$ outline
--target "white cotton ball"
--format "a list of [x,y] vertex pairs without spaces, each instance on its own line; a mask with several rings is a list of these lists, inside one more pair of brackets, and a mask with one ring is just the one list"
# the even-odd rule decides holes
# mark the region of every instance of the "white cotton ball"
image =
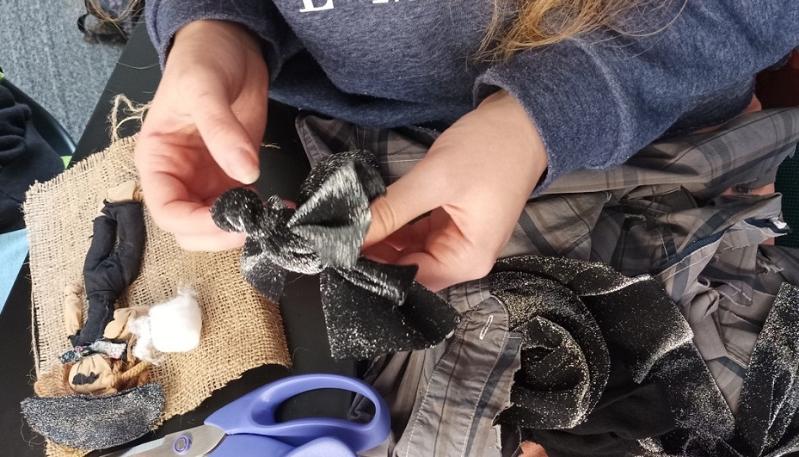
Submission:
[[136,342],[132,350],[135,358],[156,365],[160,363],[162,359],[162,355],[158,353],[153,346],[151,331],[150,316],[143,316],[133,320],[129,325],[131,333],[136,336]]
[[193,350],[199,345],[202,326],[202,313],[196,298],[196,292],[192,289],[186,288],[179,291],[176,297],[166,302],[152,306],[149,312],[151,337],[153,345],[159,352],[185,352]]

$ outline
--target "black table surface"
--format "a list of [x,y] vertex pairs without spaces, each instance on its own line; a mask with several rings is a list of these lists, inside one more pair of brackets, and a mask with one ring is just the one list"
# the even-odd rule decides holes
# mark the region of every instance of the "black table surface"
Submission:
[[[330,355],[320,304],[317,277],[295,276],[288,279],[284,298],[280,304],[293,367],[289,369],[279,366],[269,365],[250,370],[240,379],[215,392],[195,410],[168,420],[157,430],[138,441],[145,441],[200,424],[205,417],[234,399],[266,383],[288,375],[313,372],[335,373],[354,376],[357,368],[354,362],[333,360]],[[3,438],[0,456],[21,457],[43,455],[43,439],[28,429],[20,415],[19,402],[32,394],[34,375],[31,348],[31,288],[29,268],[26,263],[0,316],[0,370],[4,383],[0,396],[0,428]],[[142,24],[133,34],[112,74],[83,135],[79,141],[73,162],[106,148],[110,142],[108,120],[114,96],[124,94],[134,102],[145,103],[150,101],[161,76],[157,56]],[[270,101],[266,141],[279,147],[262,151],[262,177],[257,186],[261,192],[293,199],[301,181],[309,169],[294,127],[295,109]],[[305,394],[288,401],[281,410],[282,419],[313,416],[344,417],[352,396],[343,392],[323,390]],[[135,133],[139,126],[130,123],[121,129],[122,136]]]

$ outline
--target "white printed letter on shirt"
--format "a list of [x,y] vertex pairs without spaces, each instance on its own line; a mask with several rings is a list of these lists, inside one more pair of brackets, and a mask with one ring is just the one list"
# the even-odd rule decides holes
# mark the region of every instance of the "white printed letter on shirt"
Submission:
[[299,12],[308,12],[328,10],[334,8],[333,0],[326,0],[324,4],[318,7],[314,5],[313,0],[303,0],[303,7]]

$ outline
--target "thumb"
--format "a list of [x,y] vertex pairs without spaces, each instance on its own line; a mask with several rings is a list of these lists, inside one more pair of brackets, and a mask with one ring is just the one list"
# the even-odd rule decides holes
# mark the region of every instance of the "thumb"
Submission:
[[221,169],[230,177],[245,184],[253,184],[258,178],[260,173],[257,150],[246,130],[232,111],[229,102],[222,92],[207,92],[197,99],[194,117],[197,128],[209,152]]
[[410,172],[388,187],[385,195],[374,200],[371,205],[371,223],[366,235],[363,247],[366,248],[381,241],[408,223],[420,216],[440,206],[444,203],[441,190],[430,184],[437,182],[422,161]]

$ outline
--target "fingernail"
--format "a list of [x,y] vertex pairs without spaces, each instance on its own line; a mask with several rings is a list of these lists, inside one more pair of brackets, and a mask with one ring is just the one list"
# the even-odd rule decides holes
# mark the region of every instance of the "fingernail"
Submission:
[[235,174],[234,178],[245,184],[251,184],[257,181],[260,174],[260,170],[257,162],[252,158],[250,153],[242,150],[239,154],[240,159],[231,164],[231,168]]

